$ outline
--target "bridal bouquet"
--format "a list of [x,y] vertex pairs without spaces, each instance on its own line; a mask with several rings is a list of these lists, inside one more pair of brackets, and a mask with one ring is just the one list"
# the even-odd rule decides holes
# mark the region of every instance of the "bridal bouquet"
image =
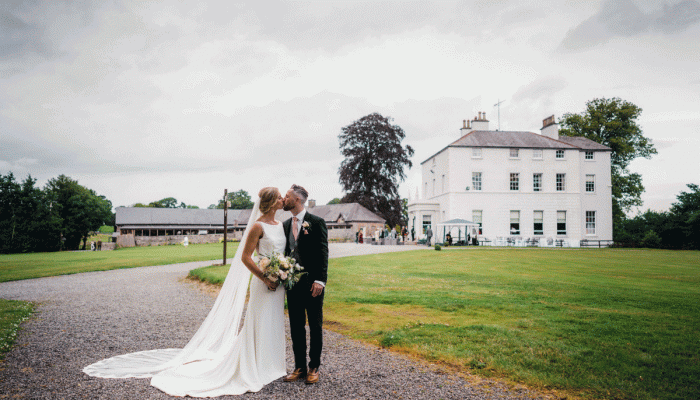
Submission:
[[285,257],[277,253],[274,253],[269,256],[262,256],[258,262],[258,266],[263,272],[264,276],[274,282],[279,282],[287,289],[291,289],[300,279],[307,272],[303,272],[304,268],[297,264],[295,259],[290,257]]

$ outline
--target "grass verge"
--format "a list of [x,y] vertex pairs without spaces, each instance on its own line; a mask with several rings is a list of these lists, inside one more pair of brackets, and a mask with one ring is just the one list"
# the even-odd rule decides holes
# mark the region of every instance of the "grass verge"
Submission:
[[[222,244],[218,243],[190,245],[186,247],[180,245],[126,248],[110,251],[61,252],[0,255],[0,282],[69,274],[96,271],[159,265],[196,261],[201,261],[221,259],[222,255]],[[234,254],[239,243],[228,243],[227,254]]]
[[33,310],[32,303],[20,301],[0,299],[0,360],[4,360],[6,353],[9,352],[15,342],[17,334],[20,328],[20,324],[24,321],[29,318]]
[[700,252],[676,251],[601,249],[479,249],[446,249],[440,252],[420,251],[330,259],[328,292],[325,299],[324,316],[326,327],[361,340],[486,377],[496,377],[538,388],[560,390],[585,398],[634,399],[700,398]]

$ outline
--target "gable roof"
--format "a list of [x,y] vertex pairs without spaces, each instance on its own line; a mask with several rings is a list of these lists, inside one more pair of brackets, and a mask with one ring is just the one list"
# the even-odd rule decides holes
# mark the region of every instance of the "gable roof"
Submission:
[[545,149],[582,150],[610,151],[610,148],[583,137],[573,137],[559,136],[559,139],[553,139],[536,133],[524,131],[472,131],[458,139],[425,160],[421,164],[426,162],[450,147],[471,147],[494,148],[522,148]]

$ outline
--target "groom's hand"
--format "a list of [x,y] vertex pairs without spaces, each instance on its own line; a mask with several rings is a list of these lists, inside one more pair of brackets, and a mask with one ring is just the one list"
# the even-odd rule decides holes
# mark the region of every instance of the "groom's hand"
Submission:
[[312,296],[312,297],[316,297],[320,295],[323,292],[324,288],[321,284],[314,282],[311,288]]

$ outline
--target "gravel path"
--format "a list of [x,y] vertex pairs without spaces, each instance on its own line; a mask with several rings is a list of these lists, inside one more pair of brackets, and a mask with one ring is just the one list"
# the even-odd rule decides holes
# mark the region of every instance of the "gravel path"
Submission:
[[[184,279],[190,269],[213,264],[209,261],[109,271],[0,283],[0,298],[26,300],[38,303],[35,315],[23,324],[16,345],[0,365],[0,398],[55,399],[166,399],[171,397],[150,386],[148,379],[102,379],[90,377],[82,373],[82,368],[98,360],[116,355],[147,349],[182,347],[196,330],[213,304],[213,297]],[[414,361],[387,351],[366,345],[329,331],[325,331],[323,361],[320,384],[308,386],[300,382],[288,383],[277,380],[258,392],[245,395],[249,399],[326,399],[337,398],[360,399],[513,399],[546,398],[523,388],[508,388],[504,385],[489,381],[478,383],[470,382],[426,364]],[[414,246],[380,246],[345,244],[331,244],[331,257],[391,251],[406,251]],[[290,340],[287,342],[287,364],[290,371],[293,365]]]

